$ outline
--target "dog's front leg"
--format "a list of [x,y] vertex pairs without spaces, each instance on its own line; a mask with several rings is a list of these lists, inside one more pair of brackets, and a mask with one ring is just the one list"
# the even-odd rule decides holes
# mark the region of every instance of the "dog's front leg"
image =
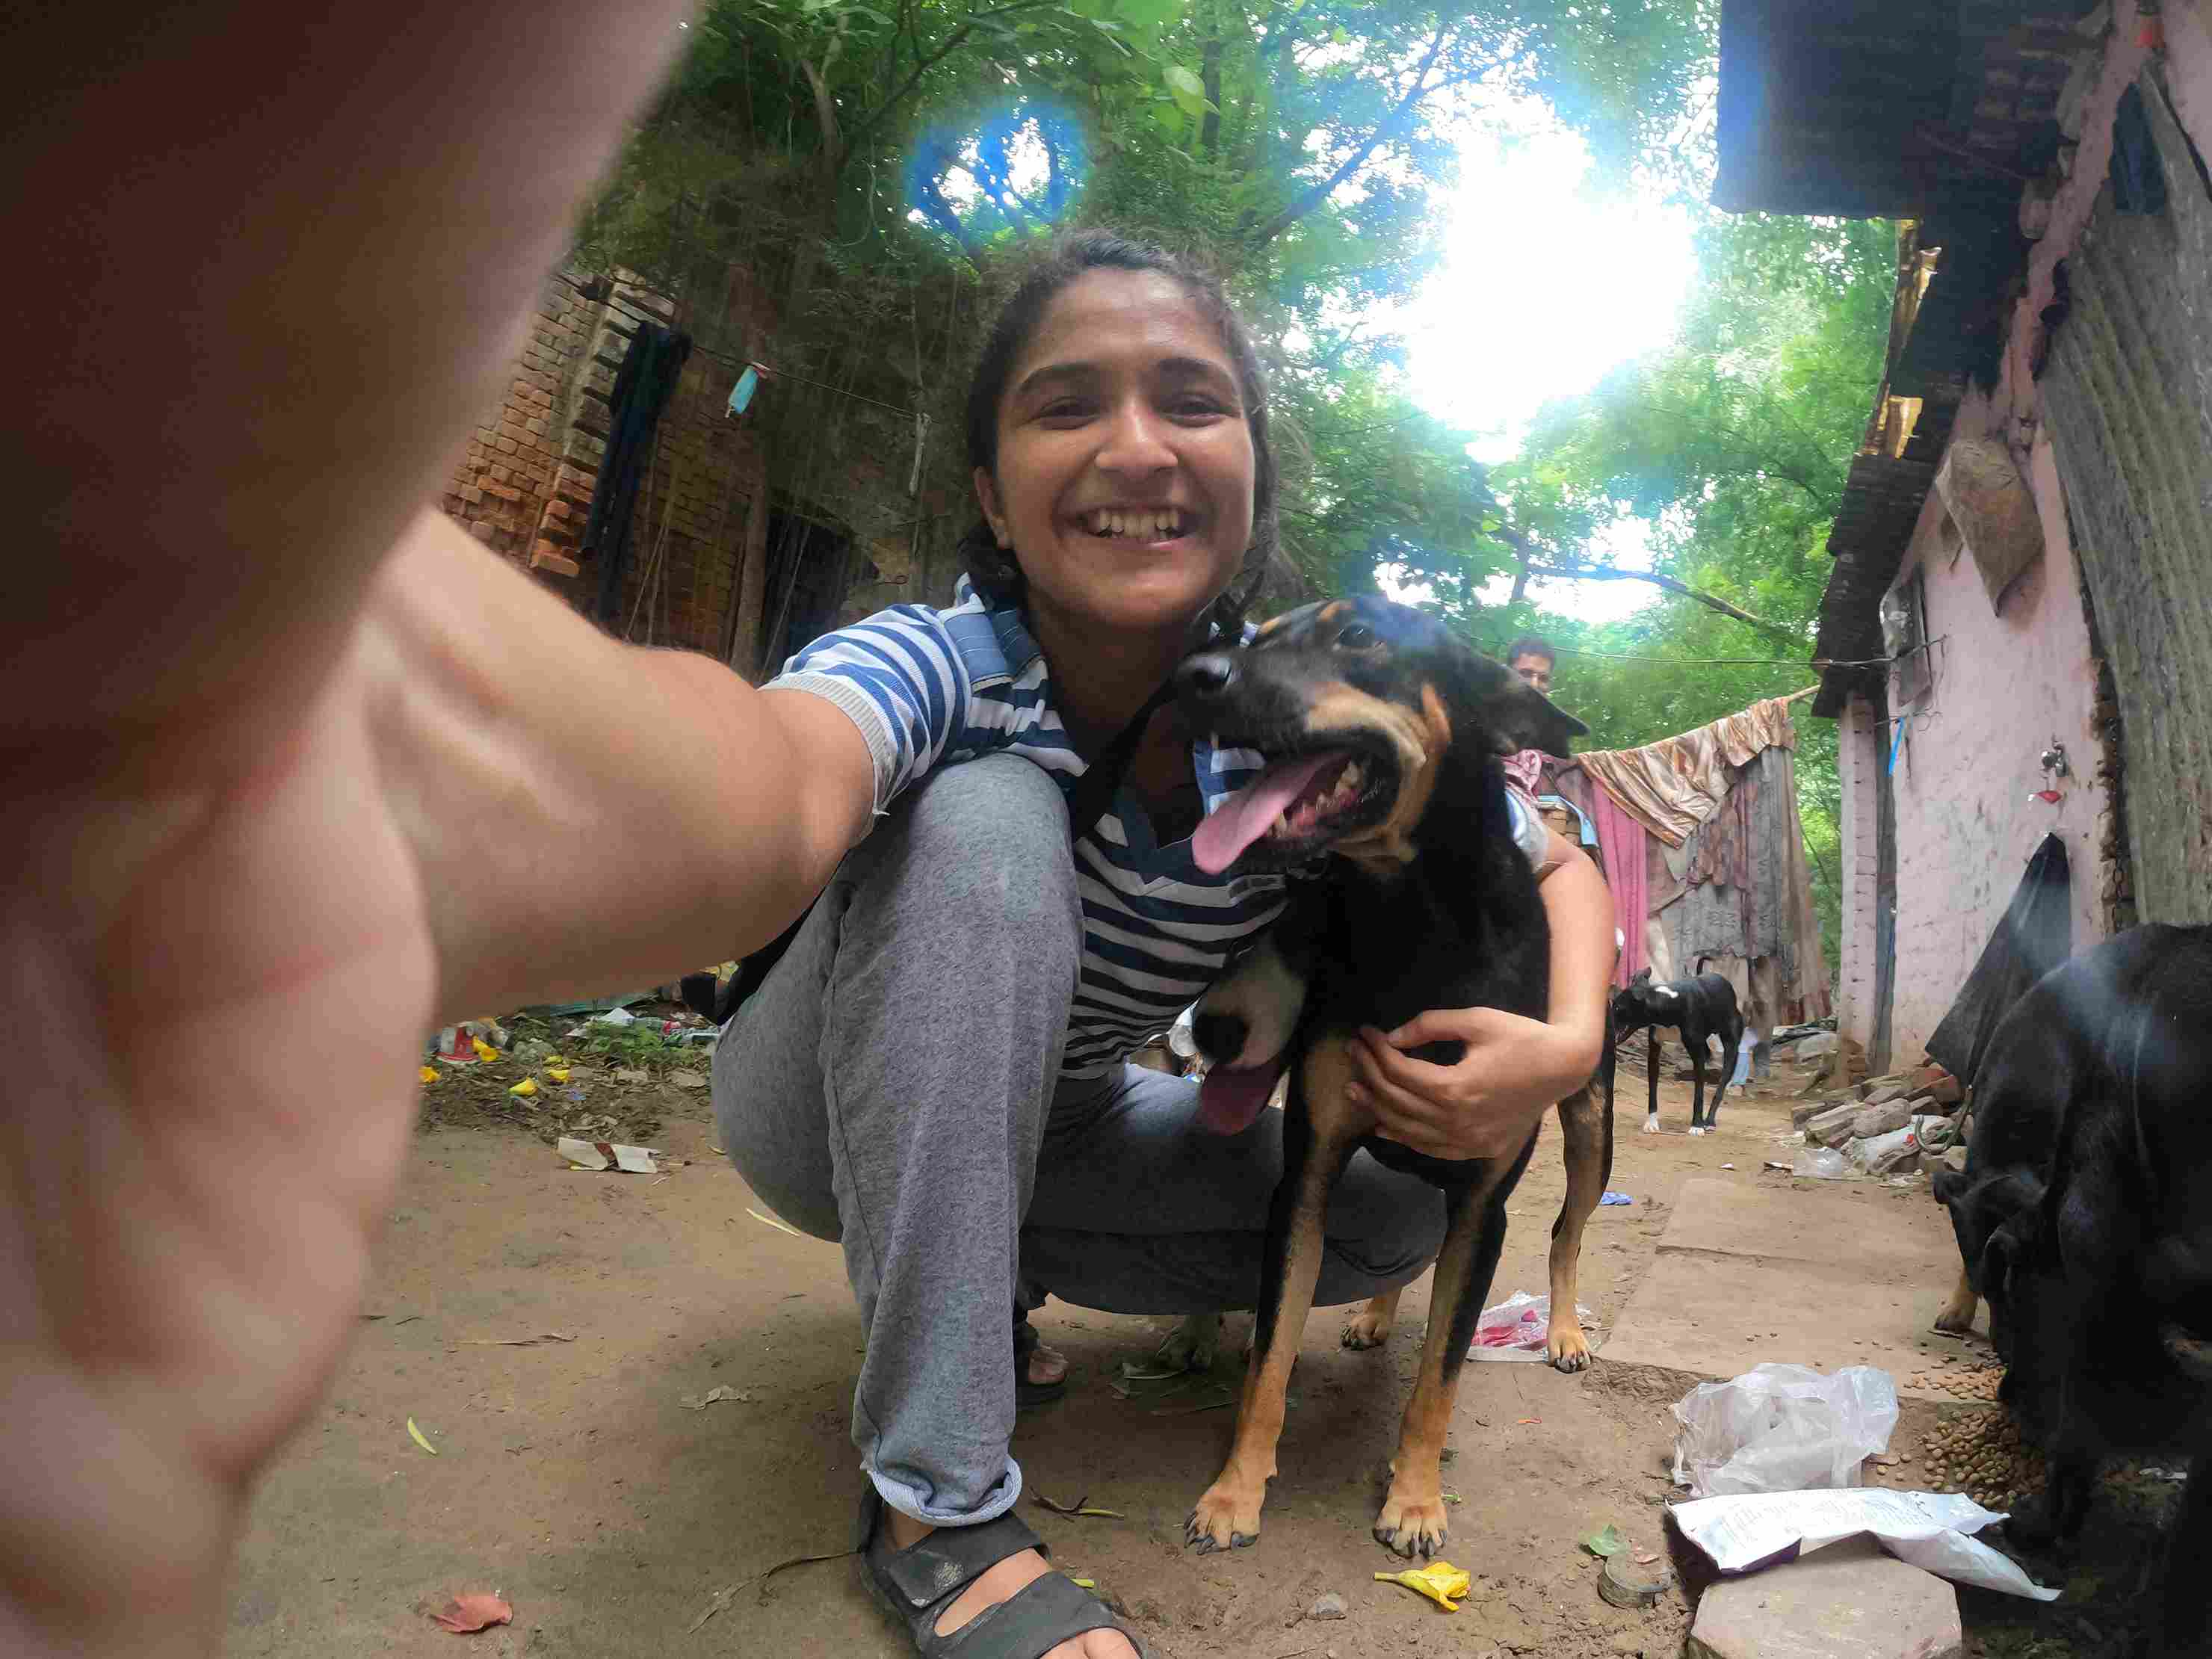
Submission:
[[1351,1067],[1341,1041],[1326,1054],[1318,1047],[1301,1065],[1284,1127],[1285,1170],[1271,1206],[1252,1352],[1242,1391],[1231,1451],[1218,1476],[1200,1499],[1187,1520],[1186,1540],[1202,1553],[1247,1546],[1257,1540],[1267,1483],[1275,1472],[1275,1452],[1285,1420],[1288,1385],[1316,1284],[1323,1246],[1327,1199],[1356,1147],[1356,1138],[1340,1109],[1324,1111],[1318,1124],[1309,1109],[1317,1081],[1332,1090],[1335,1108]]
[[1505,1228],[1504,1200],[1525,1165],[1536,1136],[1532,1130],[1528,1143],[1512,1161],[1497,1160],[1469,1165],[1472,1178],[1467,1186],[1450,1195],[1446,1236],[1435,1268],[1430,1316],[1413,1392],[1405,1410],[1397,1450],[1391,1462],[1392,1480],[1372,1529],[1376,1539],[1404,1557],[1431,1557],[1441,1550],[1449,1533],[1439,1472],[1461,1372],[1502,1251]]
[[1547,1346],[1551,1364],[1564,1372],[1581,1371],[1590,1364],[1590,1348],[1577,1313],[1579,1260],[1587,1222],[1599,1206],[1610,1173],[1610,1123],[1603,1117],[1594,1081],[1558,1104],[1565,1150],[1566,1189],[1552,1234],[1549,1262],[1551,1306]]
[[1686,1020],[1681,1030],[1692,1071],[1693,1102],[1690,1133],[1701,1136],[1705,1131],[1704,1066],[1708,1048],[1708,1036],[1701,1029],[1694,1032]]
[[1657,1133],[1660,1128],[1657,1100],[1657,1091],[1661,1058],[1661,1041],[1658,1036],[1658,1026],[1655,1024],[1647,1028],[1647,1069],[1648,1098],[1647,1119],[1643,1133]]
[[1969,1272],[1962,1266],[1948,1305],[1936,1319],[1933,1328],[1938,1333],[1962,1336],[1972,1330],[1978,1299]]

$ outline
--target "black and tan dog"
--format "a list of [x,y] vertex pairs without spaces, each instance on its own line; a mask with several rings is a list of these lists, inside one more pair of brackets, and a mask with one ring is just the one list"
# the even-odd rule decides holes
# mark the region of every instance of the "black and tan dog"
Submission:
[[[1500,665],[1477,655],[1423,612],[1366,598],[1305,607],[1272,622],[1244,648],[1195,655],[1179,671],[1178,692],[1191,724],[1267,758],[1262,776],[1216,811],[1193,841],[1202,866],[1298,869],[1328,854],[1322,878],[1297,884],[1283,919],[1201,1002],[1194,1035],[1210,1060],[1202,1115],[1223,1132],[1252,1121],[1287,1066],[1284,1173],[1271,1210],[1254,1340],[1229,1462],[1189,1516],[1188,1540],[1203,1550],[1253,1543],[1284,1420],[1287,1386],[1317,1279],[1329,1193],[1357,1150],[1433,1183],[1446,1196],[1447,1232],[1437,1264],[1428,1333],[1375,1536],[1406,1555],[1434,1553],[1449,1533],[1438,1468],[1457,1383],[1504,1243],[1506,1200],[1528,1162],[1536,1132],[1510,1158],[1443,1160],[1376,1135],[1373,1111],[1348,1099],[1352,1046],[1362,1026],[1391,1030],[1428,1009],[1489,1006],[1540,1018],[1547,1012],[1550,940],[1533,872],[1513,839],[1499,755],[1534,744],[1559,749],[1584,729]],[[1585,1089],[1563,1107],[1571,1182],[1553,1247],[1554,1310],[1571,1314],[1581,1231],[1609,1176],[1612,1124]],[[1449,1064],[1460,1045],[1438,1042],[1416,1056]]]

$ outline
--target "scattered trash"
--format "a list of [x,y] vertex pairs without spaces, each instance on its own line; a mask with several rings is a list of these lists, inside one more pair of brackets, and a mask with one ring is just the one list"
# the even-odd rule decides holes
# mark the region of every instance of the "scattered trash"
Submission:
[[440,1455],[437,1449],[426,1437],[410,1416],[406,1420],[406,1428],[411,1438],[428,1454],[435,1456]]
[[1450,1504],[1457,1504],[1464,1502],[1462,1495],[1455,1492],[1445,1492],[1443,1496],[1443,1501]]
[[1727,1170],[1735,1170],[1736,1166],[1732,1163],[1723,1163],[1719,1168]]
[[1917,1169],[1921,1144],[1913,1129],[1909,1126],[1869,1138],[1853,1139],[1848,1144],[1847,1155],[1853,1167],[1870,1175],[1881,1176]]
[[420,1081],[425,1085],[435,1083],[442,1074],[434,1067],[427,1064],[420,1066],[418,1073]]
[[463,1339],[460,1346],[536,1346],[542,1342],[574,1342],[574,1335],[554,1331],[547,1331],[532,1335],[509,1339]]
[[510,1095],[526,1098],[534,1097],[538,1091],[538,1085],[533,1078],[526,1077],[520,1082],[511,1086],[507,1091]]
[[490,1062],[501,1058],[501,1050],[478,1037],[471,1039],[473,1050],[479,1061]]
[[1579,1540],[1581,1547],[1594,1556],[1607,1559],[1618,1555],[1627,1547],[1615,1523],[1608,1522],[1602,1528]]
[[703,1047],[711,1051],[716,1044],[720,1034],[717,1028],[709,1028],[681,1031],[672,1039],[676,1046],[695,1045]]
[[617,1006],[592,1016],[587,1024],[600,1024],[624,1029],[639,1023],[636,1017],[629,1013],[626,1007]]
[[457,1633],[473,1633],[492,1626],[511,1624],[513,1617],[512,1605],[495,1594],[472,1594],[451,1597],[444,1610],[430,1616],[447,1631]]
[[1528,1417],[1516,1419],[1516,1426],[1537,1425],[1540,1424],[1542,1420],[1540,1417]]
[[[1645,1608],[1656,1603],[1671,1582],[1671,1575],[1663,1569],[1656,1576],[1638,1571],[1628,1564],[1624,1555],[1616,1555],[1607,1559],[1599,1580],[1599,1596],[1610,1605],[1629,1610]],[[1656,1553],[1637,1553],[1636,1563],[1645,1567],[1660,1559]]]
[[2039,1588],[2009,1559],[1971,1536],[2005,1518],[1961,1496],[1865,1488],[1722,1496],[1674,1504],[1669,1511],[1683,1534],[1726,1573],[1738,1573],[1790,1556],[1801,1556],[1841,1540],[1870,1533],[1889,1553],[1923,1570],[1960,1583],[2041,1601],[2057,1600],[2061,1591]]
[[1790,1163],[1778,1160],[1769,1159],[1764,1162],[1762,1168],[1765,1170],[1790,1173],[1793,1168]]
[[683,1069],[675,1069],[668,1072],[666,1080],[677,1087],[691,1090],[707,1087],[708,1079],[705,1076],[692,1071]]
[[571,1074],[570,1069],[565,1066],[549,1066],[545,1069],[545,1074],[554,1083],[565,1085],[569,1082]]
[[1149,1368],[1142,1362],[1124,1359],[1121,1364],[1120,1373],[1122,1378],[1130,1381],[1158,1381],[1178,1379],[1186,1374],[1179,1368],[1158,1369]]
[[[1485,1310],[1480,1316],[1468,1357],[1478,1360],[1545,1361],[1548,1358],[1547,1348],[1550,1309],[1549,1295],[1534,1296],[1516,1292],[1502,1304]],[[1586,1328],[1595,1328],[1598,1322],[1588,1309],[1577,1304],[1577,1312]]]
[[1347,1617],[1348,1610],[1345,1597],[1331,1591],[1318,1597],[1309,1610],[1308,1618],[1328,1620],[1342,1620]]
[[1796,1153],[1790,1166],[1790,1172],[1795,1176],[1832,1180],[1844,1178],[1849,1170],[1844,1156],[1840,1152],[1825,1148],[1805,1148]]
[[1467,1595],[1471,1581],[1469,1573],[1439,1559],[1425,1567],[1393,1573],[1376,1572],[1372,1576],[1376,1582],[1398,1583],[1413,1589],[1436,1602],[1447,1612],[1456,1612],[1460,1599]]
[[1672,1475],[1676,1485],[1689,1486],[1694,1498],[1856,1486],[1862,1459],[1885,1450],[1899,1415],[1895,1384],[1887,1372],[1869,1366],[1847,1367],[1829,1376],[1800,1364],[1764,1364],[1729,1382],[1700,1383],[1672,1408],[1680,1425]]
[[1601,1200],[1601,1206],[1627,1206],[1633,1202],[1632,1196],[1625,1193],[1608,1190],[1603,1193]]
[[556,1140],[556,1151],[574,1167],[592,1170],[617,1170],[635,1173],[658,1174],[659,1170],[653,1161],[655,1149],[588,1141],[564,1136]]
[[713,1404],[726,1401],[739,1403],[752,1403],[752,1395],[726,1385],[719,1385],[702,1395],[684,1395],[679,1403],[688,1410],[702,1410]]
[[1633,1554],[1633,1560],[1638,1565],[1651,1565],[1659,1560],[1660,1557],[1656,1552],[1635,1551]]
[[780,1231],[794,1237],[803,1238],[806,1237],[779,1219],[748,1206],[746,1212],[749,1216]]

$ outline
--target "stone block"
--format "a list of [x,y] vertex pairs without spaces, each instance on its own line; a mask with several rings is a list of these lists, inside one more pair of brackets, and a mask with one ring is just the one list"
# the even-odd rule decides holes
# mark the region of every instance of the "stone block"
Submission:
[[1853,1138],[1853,1127],[1861,1109],[1857,1103],[1847,1102],[1827,1109],[1809,1119],[1803,1128],[1808,1141],[1832,1147],[1839,1147]]
[[1853,1121],[1851,1139],[1866,1139],[1882,1134],[1906,1127],[1916,1114],[1911,1102],[1900,1098],[1865,1105],[1856,1114]]
[[550,542],[542,538],[536,542],[530,558],[530,564],[532,568],[546,570],[562,576],[574,577],[580,574],[580,565]]
[[1964,1642],[1955,1591],[1945,1580],[1887,1555],[1869,1540],[1833,1544],[1795,1561],[1712,1584],[1702,1596],[1686,1650],[1692,1659],[1962,1659]]

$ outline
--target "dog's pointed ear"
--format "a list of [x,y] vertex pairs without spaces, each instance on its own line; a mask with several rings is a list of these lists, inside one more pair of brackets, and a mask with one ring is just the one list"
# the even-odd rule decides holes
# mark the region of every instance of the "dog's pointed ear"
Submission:
[[1463,647],[1462,669],[1467,696],[1480,723],[1504,755],[1531,749],[1561,757],[1570,754],[1571,739],[1589,734],[1587,726],[1528,684],[1504,665]]

